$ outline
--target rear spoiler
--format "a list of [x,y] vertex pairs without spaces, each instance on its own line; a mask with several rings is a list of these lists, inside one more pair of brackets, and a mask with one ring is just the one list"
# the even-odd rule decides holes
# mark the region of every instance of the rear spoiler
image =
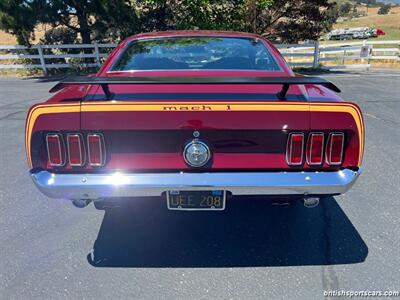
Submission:
[[330,82],[322,78],[318,77],[264,77],[210,77],[203,76],[199,77],[160,77],[156,76],[140,77],[96,77],[77,76],[73,77],[69,77],[61,81],[52,88],[51,88],[49,92],[56,92],[69,85],[99,84],[102,88],[108,100],[112,99],[113,95],[109,89],[109,85],[114,84],[257,84],[282,85],[282,89],[277,95],[278,99],[282,100],[286,100],[286,95],[290,85],[304,85],[308,84],[321,85],[337,93],[341,92],[337,86]]

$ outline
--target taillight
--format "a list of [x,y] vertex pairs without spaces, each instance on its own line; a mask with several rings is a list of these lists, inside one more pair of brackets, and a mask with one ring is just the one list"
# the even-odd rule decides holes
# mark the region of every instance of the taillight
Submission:
[[303,161],[304,136],[304,134],[302,133],[290,133],[288,138],[286,150],[286,158],[288,165],[301,165]]
[[79,134],[68,134],[67,137],[68,156],[69,160],[69,164],[72,166],[84,166],[86,157],[85,148],[82,136]]
[[306,160],[309,166],[310,165],[321,165],[323,161],[324,136],[324,134],[322,133],[310,133],[308,138],[306,156]]
[[59,134],[48,134],[46,135],[46,139],[48,158],[49,162],[51,166],[63,166],[65,163],[65,148],[63,140],[61,135]]
[[330,165],[338,165],[342,164],[343,155],[344,141],[344,134],[342,133],[330,133],[329,137],[328,138],[326,150],[326,162]]
[[104,163],[105,154],[105,150],[103,136],[100,134],[88,134],[87,139],[88,144],[89,162],[91,166],[102,166]]

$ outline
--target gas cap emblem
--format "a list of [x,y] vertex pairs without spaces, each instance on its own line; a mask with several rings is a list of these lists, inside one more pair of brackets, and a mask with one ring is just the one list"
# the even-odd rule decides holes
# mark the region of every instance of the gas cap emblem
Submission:
[[184,149],[183,155],[185,160],[187,164],[193,167],[201,167],[205,165],[209,160],[211,156],[210,153],[209,147],[204,143],[200,141],[196,140],[193,140],[187,144]]

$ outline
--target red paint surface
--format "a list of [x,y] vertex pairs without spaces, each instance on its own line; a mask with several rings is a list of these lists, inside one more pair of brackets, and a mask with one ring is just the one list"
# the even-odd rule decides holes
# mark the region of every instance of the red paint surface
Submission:
[[309,113],[307,112],[247,111],[232,111],[228,112],[224,111],[200,112],[172,111],[159,111],[155,112],[143,111],[137,112],[86,112],[82,113],[82,130],[88,130],[121,129],[125,130],[132,129],[199,129],[268,129],[305,130],[309,129]]
[[[99,76],[293,76],[292,72],[280,54],[271,43],[261,37],[250,34],[236,33],[192,31],[194,32],[171,32],[142,34],[129,38],[116,47],[97,74]],[[196,130],[216,129],[235,130],[240,129],[253,130],[257,129],[268,130],[304,131],[306,140],[309,131],[345,131],[345,157],[342,167],[354,167],[358,166],[359,146],[357,127],[351,115],[344,113],[316,112],[250,111],[216,111],[206,112],[172,111],[164,112],[135,111],[137,112],[97,112],[49,114],[40,116],[36,121],[32,133],[35,137],[31,144],[34,167],[50,168],[46,161],[46,154],[42,132],[100,132],[110,130],[166,130],[166,134],[171,130]],[[158,71],[120,72],[106,73],[129,41],[137,39],[189,35],[257,37],[261,39],[273,54],[283,72],[241,71]],[[268,85],[224,85],[116,85],[110,88],[112,92],[121,94],[140,93],[173,93],[182,94],[187,93],[204,94],[204,99],[196,101],[212,102],[207,97],[207,93],[254,94],[275,94],[280,90],[280,86]],[[182,153],[121,153],[116,151],[113,153],[107,152],[106,168],[110,170],[169,169],[182,170],[189,169],[182,159]],[[212,163],[205,170],[216,169],[293,169],[286,164],[284,151],[280,153],[214,153]],[[89,99],[94,95],[103,95],[99,86],[82,85],[65,88],[48,100],[46,104],[65,102],[75,102],[85,98]],[[337,102],[342,101],[336,94],[323,87],[311,85],[303,86],[291,86],[288,95],[297,95],[316,102],[322,101]],[[61,169],[73,172],[80,169],[67,166]],[[330,169],[325,163],[321,166],[312,167],[314,169]],[[257,101],[279,101],[272,97]],[[219,100],[225,102],[245,101],[247,100]],[[84,172],[91,172],[92,168],[85,166]],[[168,100],[172,102],[189,101],[182,100]],[[304,163],[300,168],[309,169]]]
[[[318,130],[326,130],[342,132],[346,132],[345,139],[345,152],[344,157],[343,166],[358,166],[359,152],[359,141],[356,123],[351,115],[346,113],[328,112],[312,112],[311,115],[311,128]],[[327,166],[326,162],[324,162],[324,166]],[[328,137],[326,135],[325,139]]]

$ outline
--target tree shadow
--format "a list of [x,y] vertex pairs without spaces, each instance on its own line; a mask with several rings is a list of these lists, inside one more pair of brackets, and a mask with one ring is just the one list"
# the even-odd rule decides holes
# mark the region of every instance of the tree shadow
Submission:
[[107,209],[93,250],[87,257],[90,264],[96,267],[249,267],[323,265],[359,263],[365,261],[368,254],[368,248],[359,234],[333,197],[323,199],[318,207],[308,210],[299,202],[294,202],[288,206],[275,206],[264,200],[256,197],[234,197],[227,202],[227,209],[222,212],[187,212],[166,210],[166,201],[160,198],[135,200],[121,208]]

